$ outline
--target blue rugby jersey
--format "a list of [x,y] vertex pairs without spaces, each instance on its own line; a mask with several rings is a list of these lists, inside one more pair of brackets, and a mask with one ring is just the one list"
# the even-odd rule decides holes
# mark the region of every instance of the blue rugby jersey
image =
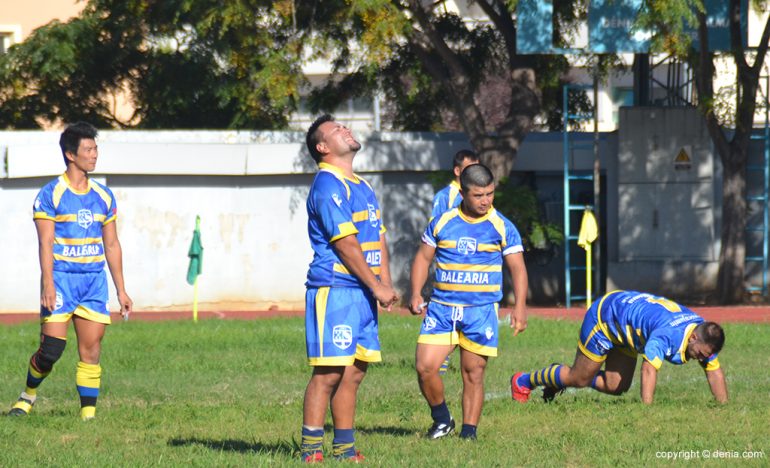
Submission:
[[356,235],[367,263],[374,274],[379,277],[381,264],[381,252],[380,235],[387,231],[381,221],[380,209],[373,189],[366,181],[356,175],[352,178],[348,178],[337,168],[329,164],[321,163],[307,198],[308,232],[314,256],[308,270],[306,287],[365,287],[359,279],[349,272],[333,248],[332,243],[337,240],[350,235]]
[[53,249],[53,267],[54,271],[73,272],[96,272],[104,269],[105,259],[102,232],[103,226],[116,220],[117,212],[115,197],[109,188],[88,178],[88,190],[79,193],[71,186],[65,173],[44,186],[37,195],[33,207],[33,219],[47,219],[55,222],[55,229]]
[[467,218],[459,208],[455,208],[431,220],[422,237],[423,242],[436,248],[436,264],[434,286],[431,300],[450,305],[477,306],[499,302],[502,298],[503,264],[503,256],[524,251],[520,235],[514,224],[493,208],[483,217],[476,219]]
[[[687,363],[685,352],[687,343],[693,331],[704,319],[686,307],[665,298],[635,291],[618,291],[607,294],[602,300],[599,310],[599,325],[614,344],[633,349],[639,353],[658,370],[661,366],[664,360],[677,365]],[[720,368],[716,353],[699,364],[709,371]]]
[[436,193],[433,199],[433,205],[431,219],[435,218],[439,216],[450,209],[458,207],[462,201],[462,197],[460,191],[460,185],[457,181],[453,180],[448,186]]

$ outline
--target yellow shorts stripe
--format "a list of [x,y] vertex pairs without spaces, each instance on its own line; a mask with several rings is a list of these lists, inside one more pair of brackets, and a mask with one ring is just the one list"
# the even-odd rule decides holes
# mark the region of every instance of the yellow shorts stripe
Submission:
[[355,359],[366,362],[382,362],[381,353],[379,350],[369,350],[358,344],[356,350]]
[[419,334],[417,342],[421,344],[442,345],[455,345],[459,343],[459,332],[453,332],[451,333],[447,333],[428,335]]
[[599,363],[601,363],[605,361],[607,356],[600,356],[595,354],[591,352],[586,349],[583,343],[578,340],[578,347],[581,352],[587,357],[593,361]]
[[469,340],[462,334],[460,334],[459,341],[460,347],[478,355],[492,357],[496,357],[498,354],[496,348],[480,345]]

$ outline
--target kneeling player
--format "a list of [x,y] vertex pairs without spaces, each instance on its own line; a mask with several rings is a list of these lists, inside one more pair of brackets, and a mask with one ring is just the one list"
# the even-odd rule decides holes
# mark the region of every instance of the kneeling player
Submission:
[[630,388],[639,353],[643,358],[641,373],[641,400],[648,405],[652,403],[657,380],[657,372],[665,360],[679,366],[691,360],[697,360],[703,368],[713,396],[720,403],[727,402],[728,397],[725,378],[717,357],[724,343],[724,332],[717,323],[708,322],[687,308],[667,299],[635,291],[614,291],[594,302],[587,312],[583,321],[575,360],[572,366],[554,364],[532,373],[517,373],[511,378],[512,398],[521,403],[528,401],[532,388],[543,385],[543,399],[548,402],[566,387],[591,387],[603,393],[620,395]]

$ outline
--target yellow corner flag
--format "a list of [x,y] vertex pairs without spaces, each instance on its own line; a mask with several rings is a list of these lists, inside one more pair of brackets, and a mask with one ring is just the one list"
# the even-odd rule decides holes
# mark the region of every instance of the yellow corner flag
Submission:
[[187,273],[187,282],[194,286],[193,313],[193,318],[196,323],[197,321],[198,283],[198,277],[202,271],[202,267],[203,247],[201,242],[200,229],[200,217],[196,215],[196,224],[192,240],[188,252],[188,256],[190,260]]
[[585,249],[586,253],[586,308],[590,307],[592,300],[592,249],[591,244],[598,238],[598,227],[596,219],[592,211],[588,208],[584,210],[577,242],[579,246]]
[[581,225],[578,237],[578,245],[586,250],[590,250],[590,244],[596,240],[598,236],[598,227],[597,222],[593,213],[590,209],[586,209],[581,220]]

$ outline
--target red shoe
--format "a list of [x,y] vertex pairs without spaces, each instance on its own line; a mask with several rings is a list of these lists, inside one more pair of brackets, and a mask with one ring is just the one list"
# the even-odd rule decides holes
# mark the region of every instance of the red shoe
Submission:
[[365,460],[365,456],[361,455],[360,451],[356,451],[355,455],[348,457],[342,457],[338,458],[338,460],[347,462],[358,463],[363,463]]
[[531,393],[531,389],[521,386],[517,383],[517,379],[524,373],[522,372],[517,372],[512,376],[511,381],[511,390],[512,398],[516,401],[520,403],[526,403],[529,398]]
[[304,458],[304,462],[307,463],[323,463],[324,459],[323,457],[323,453],[319,451],[320,452],[315,452],[310,455],[308,455]]

